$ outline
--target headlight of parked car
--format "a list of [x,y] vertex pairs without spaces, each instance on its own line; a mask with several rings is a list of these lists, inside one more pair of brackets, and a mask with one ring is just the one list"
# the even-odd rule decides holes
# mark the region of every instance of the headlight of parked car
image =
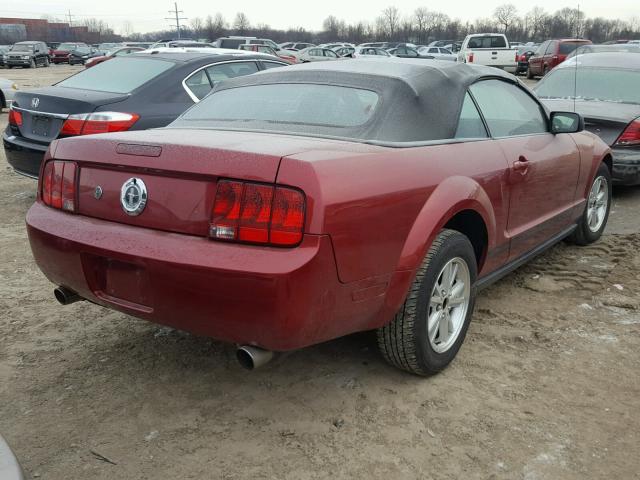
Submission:
[[24,59],[28,60],[30,58],[27,54],[27,56],[22,56],[22,59]]

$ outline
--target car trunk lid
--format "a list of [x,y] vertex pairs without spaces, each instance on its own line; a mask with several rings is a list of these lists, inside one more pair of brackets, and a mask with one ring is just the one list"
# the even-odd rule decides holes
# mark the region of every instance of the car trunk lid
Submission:
[[99,107],[125,100],[129,95],[103,92],[83,90],[52,86],[38,89],[18,92],[15,96],[13,105],[22,111],[23,123],[18,129],[20,134],[25,138],[46,144],[57,137],[66,118],[71,114],[94,112]]
[[[317,148],[319,144],[331,144],[331,141],[290,136],[240,132],[167,128],[146,131],[99,135],[60,140],[55,146],[55,159],[76,161],[79,167],[78,213],[90,217],[171,232],[207,236],[218,178],[227,178],[268,183],[275,183],[281,157]],[[147,204],[141,214],[133,216],[126,213],[121,203],[122,186],[133,177],[143,181],[148,193]]]
[[582,115],[585,121],[585,129],[599,136],[607,145],[612,146],[628,125],[631,122],[640,116],[640,105],[618,103],[598,101],[575,100],[577,101],[563,99],[542,99],[550,110],[555,111],[574,111]]

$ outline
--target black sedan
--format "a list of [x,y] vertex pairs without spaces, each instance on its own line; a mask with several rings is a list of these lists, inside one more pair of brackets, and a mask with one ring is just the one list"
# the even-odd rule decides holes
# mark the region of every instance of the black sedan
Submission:
[[389,49],[387,50],[389,54],[396,57],[405,58],[415,58],[434,59],[435,57],[428,55],[422,55],[415,49],[411,47],[405,46],[400,46],[400,47]]
[[268,68],[284,66],[284,62],[268,55],[207,49],[207,52],[182,51],[139,53],[117,58],[82,71],[52,86],[18,92],[9,113],[9,124],[3,135],[3,143],[8,161],[17,173],[36,178],[45,152],[54,139],[72,136],[130,130],[139,130],[166,126],[189,107],[202,98],[219,82],[225,79],[254,73]]
[[615,184],[640,185],[640,88],[640,53],[616,52],[618,53],[595,53],[577,56],[560,64],[541,80],[534,89],[536,93],[551,110],[575,111],[584,117],[586,129],[598,135],[612,148],[613,160],[613,180]]
[[90,59],[100,55],[100,53],[95,48],[91,47],[80,47],[75,50],[71,51],[69,55],[69,64],[72,65],[81,64],[83,65]]

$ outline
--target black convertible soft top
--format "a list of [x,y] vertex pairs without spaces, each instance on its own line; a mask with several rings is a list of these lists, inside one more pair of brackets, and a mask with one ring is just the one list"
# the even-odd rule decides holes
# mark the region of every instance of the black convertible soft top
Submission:
[[208,99],[213,100],[211,108],[215,108],[215,94],[221,91],[249,86],[275,84],[315,84],[343,86],[371,90],[377,93],[381,99],[372,118],[363,125],[351,127],[273,124],[257,121],[243,122],[242,126],[225,124],[222,120],[189,119],[189,110],[169,127],[223,128],[265,131],[340,138],[383,143],[408,142],[420,142],[453,138],[467,87],[482,78],[501,78],[516,84],[516,78],[498,69],[445,61],[404,59],[395,57],[382,59],[366,58],[329,62],[309,63],[265,71],[252,75],[221,82],[206,99],[191,109],[207,108]]

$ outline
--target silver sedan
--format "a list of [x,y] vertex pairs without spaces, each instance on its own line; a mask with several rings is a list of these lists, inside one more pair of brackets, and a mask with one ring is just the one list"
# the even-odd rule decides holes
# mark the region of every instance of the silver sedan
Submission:
[[17,84],[11,81],[6,79],[0,78],[0,108],[8,108],[11,104],[13,100],[15,92],[18,90]]

